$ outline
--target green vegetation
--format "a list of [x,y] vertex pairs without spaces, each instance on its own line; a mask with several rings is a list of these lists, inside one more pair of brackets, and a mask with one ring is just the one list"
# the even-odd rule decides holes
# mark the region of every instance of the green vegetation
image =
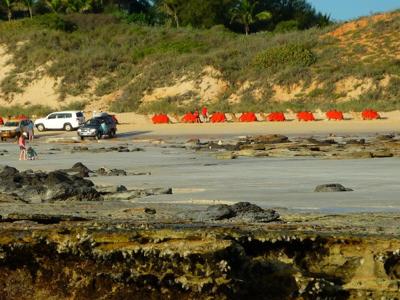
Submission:
[[[114,10],[109,14],[94,13],[46,14],[18,20],[0,22],[0,44],[5,45],[12,54],[15,67],[0,84],[3,93],[11,97],[13,93],[21,93],[28,84],[44,74],[59,81],[60,101],[69,95],[76,96],[91,91],[98,97],[117,92],[111,109],[115,111],[168,112],[182,112],[202,106],[198,94],[194,93],[161,99],[157,102],[142,103],[143,96],[152,92],[155,88],[173,85],[183,80],[201,83],[205,67],[210,67],[221,73],[217,76],[229,86],[224,95],[208,105],[211,110],[237,111],[246,110],[265,111],[287,109],[341,107],[349,110],[369,107],[386,110],[400,108],[400,61],[395,55],[398,44],[396,37],[400,22],[400,15],[395,15],[389,19],[358,28],[338,38],[328,34],[340,25],[334,25],[324,28],[290,31],[304,26],[299,20],[285,21],[275,19],[274,10],[265,6],[261,0],[256,12],[269,11],[274,24],[270,31],[261,31],[247,36],[233,32],[222,25],[213,26],[209,29],[202,29],[186,26],[189,18],[179,10],[179,28],[160,25],[146,25],[132,14],[116,14]],[[348,91],[337,88],[339,82],[351,78],[355,83],[354,89],[368,81],[368,88],[353,100],[344,102],[342,98]],[[291,101],[277,102],[274,97],[276,88],[290,92],[300,85],[304,88],[301,92],[290,93]],[[236,104],[228,99],[235,93],[242,101]],[[242,91],[242,87],[247,82],[251,82],[251,89]],[[259,21],[252,24],[250,32],[255,32]],[[381,83],[384,78],[390,78],[385,86]],[[77,103],[75,107],[80,110],[83,103]],[[374,47],[382,43],[386,47]],[[256,96],[253,91],[260,91]]]
[[316,62],[316,58],[312,51],[304,46],[295,44],[294,45],[288,44],[287,45],[271,48],[260,53],[256,55],[255,60],[255,64],[262,67],[266,68],[270,68],[276,70],[283,67],[290,66],[308,67],[309,66]]
[[5,107],[0,107],[0,116],[5,117],[9,117],[7,116],[14,117],[19,115],[34,116],[43,116],[47,115],[53,111],[54,109],[51,108],[47,106],[37,105],[26,105],[22,106],[18,105],[13,105],[15,106]]
[[315,26],[324,26],[330,23],[329,17],[318,12],[304,0],[291,0],[287,1],[275,0],[195,0],[0,0],[0,19],[9,20],[52,13],[68,14],[77,13],[87,14],[92,13],[110,13],[117,15],[127,23],[136,23],[144,25],[168,25],[177,27],[186,26],[198,28],[210,28],[216,25],[223,25],[232,30],[245,33],[267,30],[272,30],[278,23],[292,20],[298,23],[296,29],[303,29]]

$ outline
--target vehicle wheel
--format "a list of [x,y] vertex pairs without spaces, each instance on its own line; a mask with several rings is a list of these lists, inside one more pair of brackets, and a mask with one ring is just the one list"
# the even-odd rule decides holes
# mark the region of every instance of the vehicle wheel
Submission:
[[82,135],[80,138],[83,142],[84,138]]
[[41,132],[45,130],[45,128],[43,124],[38,124],[37,127],[38,131]]
[[73,129],[71,125],[67,123],[68,124],[64,124],[64,130],[69,131],[71,131]]

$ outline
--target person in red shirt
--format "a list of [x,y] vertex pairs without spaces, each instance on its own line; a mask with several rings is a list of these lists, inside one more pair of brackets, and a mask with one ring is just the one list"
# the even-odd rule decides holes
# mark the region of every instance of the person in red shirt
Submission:
[[4,121],[2,117],[0,117],[0,125],[4,125]]
[[196,119],[196,123],[201,123],[201,120],[200,119],[198,110],[194,111],[193,115],[195,118]]
[[208,109],[205,107],[203,107],[201,113],[201,117],[202,115],[203,122],[208,122]]

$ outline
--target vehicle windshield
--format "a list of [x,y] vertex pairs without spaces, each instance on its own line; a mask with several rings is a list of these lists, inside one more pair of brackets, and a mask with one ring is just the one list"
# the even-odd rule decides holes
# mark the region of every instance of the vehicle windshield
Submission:
[[101,121],[98,119],[92,119],[88,120],[85,124],[86,125],[92,125],[90,126],[96,125],[96,126],[101,124]]
[[5,126],[14,127],[18,127],[19,126],[19,122],[7,122],[3,125]]

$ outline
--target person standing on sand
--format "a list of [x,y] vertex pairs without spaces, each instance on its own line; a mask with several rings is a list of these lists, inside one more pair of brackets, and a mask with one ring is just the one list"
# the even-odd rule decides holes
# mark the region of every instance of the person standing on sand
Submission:
[[201,123],[201,120],[200,119],[198,110],[196,109],[193,114],[194,117],[196,121],[196,123]]
[[26,134],[25,131],[22,135],[21,133],[18,140],[18,143],[20,151],[19,160],[26,160]]
[[205,107],[203,107],[201,113],[201,117],[202,115],[203,122],[208,122],[208,109]]
[[34,137],[34,132],[33,134],[34,126],[33,122],[29,122],[27,126],[28,132],[28,137],[29,141],[32,141]]

